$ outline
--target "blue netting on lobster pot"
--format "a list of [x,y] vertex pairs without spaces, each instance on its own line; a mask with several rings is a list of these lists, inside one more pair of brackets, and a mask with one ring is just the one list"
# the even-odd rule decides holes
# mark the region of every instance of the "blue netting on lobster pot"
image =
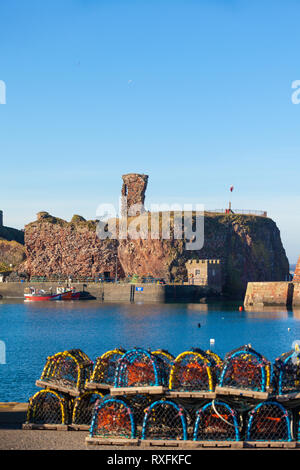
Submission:
[[41,381],[45,383],[50,387],[52,386],[73,389],[79,391],[83,390],[87,380],[89,380],[93,369],[93,363],[85,353],[79,349],[73,349],[66,351],[60,352],[48,357],[40,379]]
[[159,386],[166,385],[167,379],[167,372],[164,361],[159,356],[155,355],[148,351],[140,348],[136,348],[126,352],[119,360],[117,366],[114,384],[115,387],[132,387],[155,386]]
[[122,438],[133,439],[136,435],[136,431],[133,413],[131,407],[123,400],[112,397],[108,397],[98,401],[95,407],[90,430],[90,437],[107,438]]
[[268,401],[258,404],[249,414],[246,435],[246,440],[251,441],[293,441],[292,436],[291,415],[280,403],[273,401]]
[[276,389],[278,395],[288,394],[293,393],[300,393],[300,363],[299,350],[293,350],[284,353],[275,360],[274,365],[274,385]]
[[146,410],[151,404],[154,400],[151,395],[141,394],[135,393],[135,394],[123,396],[122,398],[130,407],[132,411],[134,419],[136,431],[136,437],[141,437],[142,431],[142,427]]
[[152,354],[159,357],[164,363],[167,374],[169,375],[171,368],[175,359],[175,358],[171,353],[166,350],[162,349],[157,349],[159,350],[152,351]]
[[146,410],[142,430],[142,440],[186,440],[188,439],[186,414],[184,408],[180,405],[174,402],[167,400],[158,400],[150,405]]
[[90,379],[90,382],[96,384],[101,385],[101,384],[113,386],[114,382],[117,365],[119,359],[125,352],[125,350],[121,348],[117,348],[106,352],[96,359],[95,368],[94,366],[93,372]]
[[33,424],[69,424],[71,419],[72,401],[70,398],[54,390],[44,389],[39,391],[29,399],[26,422]]
[[191,349],[193,350],[186,351],[178,355],[174,361],[173,365],[170,372],[169,385],[169,390],[184,391],[207,391],[212,392],[214,388],[214,376],[209,357],[203,351],[196,349]]
[[211,402],[206,404],[197,411],[193,439],[195,441],[205,441],[209,440],[218,441],[216,440],[225,441],[241,441],[240,432],[242,426],[241,417],[235,410],[226,403],[218,400],[214,400]]
[[256,391],[265,392],[270,388],[272,380],[272,369],[271,364],[268,360],[258,353],[248,345],[245,345],[226,354],[224,360],[222,371],[219,381],[218,386]]
[[74,400],[74,403],[72,417],[72,424],[81,425],[90,425],[93,417],[94,409],[96,404],[99,399],[103,398],[103,396],[100,392],[94,391],[86,391]]

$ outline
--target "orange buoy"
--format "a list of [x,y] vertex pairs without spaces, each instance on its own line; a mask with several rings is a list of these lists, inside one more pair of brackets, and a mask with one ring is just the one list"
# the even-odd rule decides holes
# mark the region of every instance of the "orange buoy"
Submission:
[[241,306],[239,306],[239,311],[243,311],[243,307]]

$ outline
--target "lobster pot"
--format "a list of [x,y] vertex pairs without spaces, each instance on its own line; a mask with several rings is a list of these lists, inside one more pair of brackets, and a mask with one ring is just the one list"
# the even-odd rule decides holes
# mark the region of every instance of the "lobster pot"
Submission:
[[208,403],[197,411],[193,440],[196,441],[205,441],[209,440],[218,441],[240,441],[240,417],[235,410],[231,408],[228,404],[221,401],[213,401]]
[[142,431],[142,427],[145,415],[146,409],[150,406],[153,401],[149,395],[139,394],[129,395],[124,399],[131,409],[133,414],[136,430],[136,437],[141,437]]
[[295,350],[292,350],[283,354],[275,360],[274,367],[274,384],[276,388],[278,395],[293,393],[300,393],[300,360]]
[[85,353],[78,349],[73,349],[68,351],[60,352],[48,358],[40,379],[43,383],[50,387],[52,386],[58,389],[61,387],[61,390],[66,391],[69,389],[79,391],[83,389],[86,381],[90,379],[93,367],[93,363],[92,362]]
[[62,394],[51,390],[45,389],[38,392],[29,399],[26,422],[33,424],[69,424],[72,407],[72,400]]
[[188,440],[186,412],[183,407],[169,400],[159,400],[150,405],[146,411],[145,414],[142,431],[142,440]]
[[170,374],[169,385],[169,389],[180,391],[207,391],[212,392],[214,387],[213,379],[213,375],[210,363],[206,356],[194,351],[187,351],[180,354],[174,361]]
[[72,424],[81,425],[91,425],[93,415],[95,406],[98,400],[102,400],[103,396],[100,392],[92,391],[85,392],[74,400],[74,404],[72,416]]
[[107,438],[120,438],[135,439],[135,425],[133,413],[129,405],[123,400],[112,397],[108,397],[98,402],[95,407],[90,430],[90,437]]
[[175,359],[173,355],[167,351],[162,349],[158,349],[160,350],[152,351],[152,354],[159,357],[163,362],[164,363],[165,373],[167,377],[167,382],[168,382],[171,369],[172,366]]
[[243,346],[226,355],[224,361],[222,372],[220,376],[219,383],[219,387],[226,387],[238,389],[242,389],[261,392],[266,392],[271,383],[271,364],[261,355],[248,346]]
[[250,412],[247,427],[246,440],[251,441],[292,441],[291,428],[291,420],[290,415],[286,409],[279,403],[274,401],[267,401],[259,404]]
[[166,384],[167,376],[165,366],[163,361],[160,357],[142,349],[133,349],[128,351],[119,359],[116,372],[115,381],[115,387],[132,387],[155,386],[162,386]]
[[214,383],[218,382],[221,375],[222,370],[223,366],[223,361],[219,355],[218,355],[214,352],[210,350],[208,350],[204,352],[211,363],[211,367],[214,378]]
[[117,362],[120,358],[126,351],[122,349],[114,349],[106,352],[98,358],[97,358],[95,366],[93,372],[91,376],[90,382],[96,384],[103,384],[113,386],[114,382],[116,369],[117,365]]

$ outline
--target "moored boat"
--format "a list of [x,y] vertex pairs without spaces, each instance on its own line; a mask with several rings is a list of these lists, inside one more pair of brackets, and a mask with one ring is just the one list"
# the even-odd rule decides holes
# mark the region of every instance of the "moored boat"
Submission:
[[56,300],[54,301],[61,300],[76,300],[80,298],[80,293],[73,288],[57,287],[56,292],[57,293],[53,293],[51,287],[48,292],[44,290],[33,287],[30,287],[24,291],[24,301],[51,301]]

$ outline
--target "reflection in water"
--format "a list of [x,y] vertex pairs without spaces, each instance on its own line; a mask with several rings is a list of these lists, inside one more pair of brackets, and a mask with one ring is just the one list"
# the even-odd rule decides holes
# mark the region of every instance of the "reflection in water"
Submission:
[[248,307],[244,309],[247,314],[249,314],[250,319],[251,318],[273,319],[287,318],[289,314],[289,310],[285,308],[281,307],[264,307],[260,310],[254,307]]
[[298,320],[300,320],[300,307],[294,307],[293,310],[293,317]]
[[[255,309],[239,312],[239,303],[179,304],[129,304],[103,303],[98,301],[29,303],[1,300],[0,305],[0,340],[4,341],[6,346],[6,365],[0,365],[0,401],[26,401],[36,390],[35,381],[40,375],[47,356],[70,348],[80,348],[93,360],[106,351],[118,347],[128,349],[137,346],[153,350],[161,348],[166,349],[175,356],[192,347],[204,349],[212,348],[221,358],[228,352],[242,345],[251,343],[252,347],[272,361],[282,353],[290,350],[294,340],[300,338],[300,308],[291,312],[283,308],[265,308],[260,311]],[[215,341],[214,345],[209,344],[212,337]]]

